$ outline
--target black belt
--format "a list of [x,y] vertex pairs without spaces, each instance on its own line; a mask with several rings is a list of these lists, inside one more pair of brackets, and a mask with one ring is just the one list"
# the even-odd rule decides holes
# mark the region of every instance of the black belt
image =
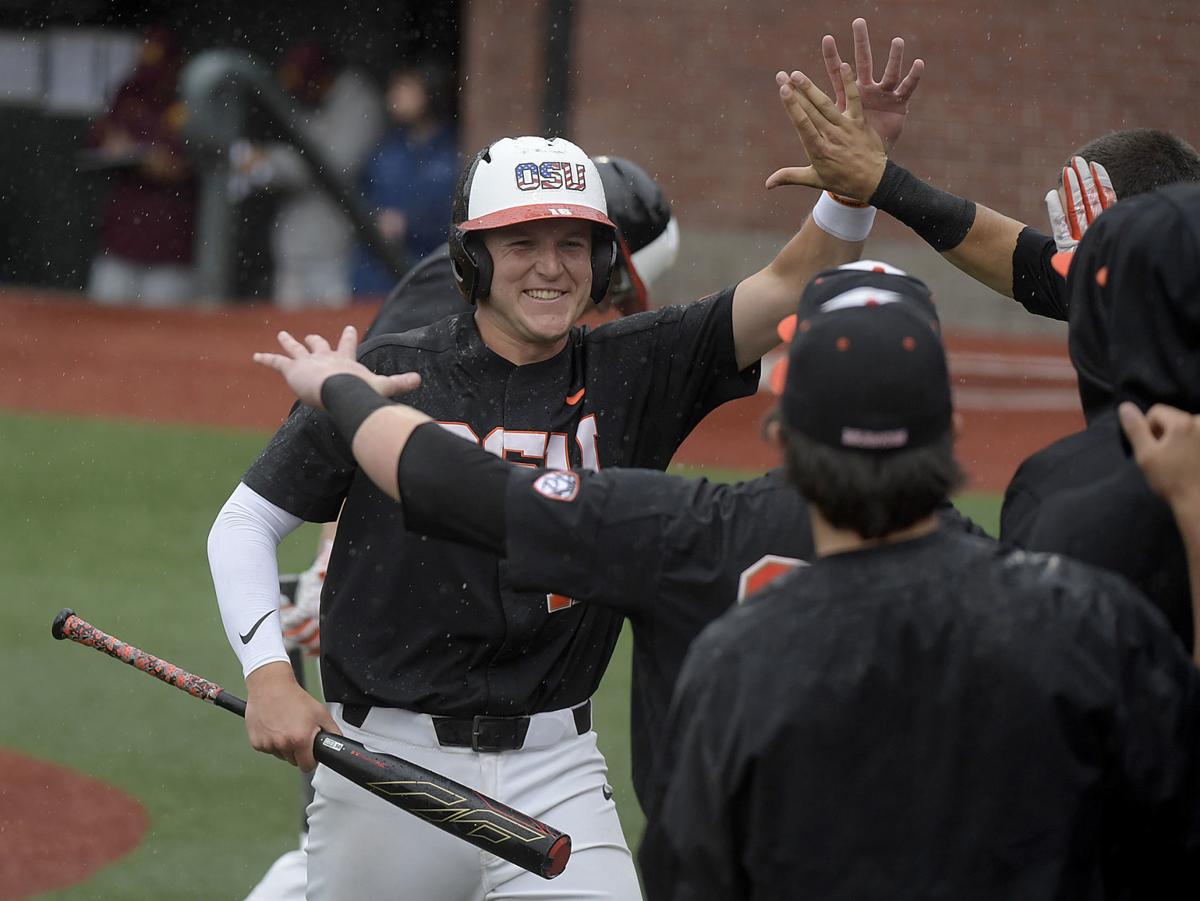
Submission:
[[[478,716],[466,718],[431,716],[439,745],[454,747],[468,747],[476,751],[490,752],[522,749],[531,718],[527,716],[510,717]],[[591,730],[591,699],[572,709],[572,713],[577,734],[582,735]],[[344,704],[342,711],[343,720],[355,727],[361,727],[371,709],[370,705]]]

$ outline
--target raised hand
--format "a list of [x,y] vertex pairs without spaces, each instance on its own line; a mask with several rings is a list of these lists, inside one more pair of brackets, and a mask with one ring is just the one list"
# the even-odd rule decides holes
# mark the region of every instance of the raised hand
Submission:
[[322,336],[308,335],[303,344],[286,331],[278,332],[277,339],[285,354],[259,352],[253,355],[254,362],[279,372],[302,403],[317,409],[323,409],[320,394],[324,381],[332,375],[349,374],[359,377],[385,398],[412,392],[420,385],[420,376],[416,373],[405,373],[386,376],[374,373],[356,360],[357,332],[353,326],[345,326],[335,349]]
[[1164,404],[1156,404],[1145,414],[1133,403],[1125,401],[1117,408],[1121,425],[1130,443],[1137,464],[1142,471],[1151,489],[1163,498],[1172,509],[1185,550],[1189,575],[1193,624],[1193,662],[1200,667],[1200,416]]
[[868,201],[882,177],[887,159],[882,139],[866,122],[858,88],[847,63],[841,63],[839,73],[846,100],[844,113],[806,75],[797,71],[789,75],[780,71],[776,76],[781,100],[812,164],[805,167],[789,167],[778,170],[767,179],[766,187],[770,189],[782,185],[800,185],[825,189],[854,200]]
[[[855,60],[856,80],[866,121],[882,138],[886,151],[890,154],[903,129],[910,101],[918,86],[924,70],[924,62],[920,59],[914,60],[907,74],[902,78],[905,42],[901,37],[892,38],[888,59],[880,81],[874,81],[872,54],[867,24],[864,18],[856,18],[852,24]],[[825,35],[822,41],[822,55],[838,109],[843,112],[846,108],[846,96],[841,76],[842,61],[833,35]]]
[[1087,161],[1075,155],[1062,171],[1062,188],[1053,189],[1044,196],[1056,245],[1059,252],[1069,252],[1075,249],[1086,230],[1098,215],[1116,202],[1117,198],[1107,171],[1101,164]]
[[1117,408],[1121,424],[1133,450],[1135,459],[1152,489],[1176,509],[1186,508],[1200,513],[1200,417],[1167,405],[1156,404],[1144,415],[1134,403],[1124,402]]

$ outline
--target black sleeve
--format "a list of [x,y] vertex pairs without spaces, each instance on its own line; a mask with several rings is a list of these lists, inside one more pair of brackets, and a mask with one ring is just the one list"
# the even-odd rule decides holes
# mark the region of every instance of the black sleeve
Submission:
[[520,589],[555,592],[578,600],[600,603],[634,615],[654,604],[659,594],[663,556],[654,549],[662,548],[665,525],[678,516],[690,497],[689,480],[655,471],[623,470],[566,472],[520,469],[510,477],[507,498],[509,579]]
[[682,307],[682,313],[660,337],[657,350],[660,367],[657,374],[665,383],[663,393],[676,399],[680,443],[709,412],[727,401],[751,395],[758,389],[761,368],[759,360],[743,370],[738,370],[732,322],[734,287],[702,301]]
[[508,557],[507,579],[516,590],[555,593],[628,611],[645,610],[658,598],[664,524],[677,517],[690,498],[692,481],[654,471],[617,470],[600,473],[531,469],[510,464],[430,422],[415,429],[401,456],[398,473],[406,527],[416,533],[469,544]]
[[740,372],[737,367],[732,325],[733,287],[693,304],[666,307],[610,323],[597,330],[597,336],[621,337],[625,332],[649,330],[650,342],[636,341],[632,343],[641,359],[626,361],[615,357],[613,366],[638,367],[634,377],[644,380],[642,405],[631,413],[629,430],[635,449],[622,465],[664,469],[681,443],[709,412],[725,402],[753,394],[758,388],[760,369],[758,361]]
[[1066,280],[1051,267],[1051,259],[1057,250],[1054,239],[1027,226],[1019,234],[1012,258],[1013,276],[1013,297],[1032,314],[1062,321],[1067,320]]
[[455,282],[447,247],[443,246],[418,262],[388,295],[362,341],[384,334],[400,333],[419,328],[470,308],[461,295]]
[[398,462],[398,481],[407,530],[437,538],[463,542],[503,556],[506,531],[506,485],[515,468],[482,448],[451,433],[434,422],[427,422],[414,429]]
[[267,500],[294,515],[311,522],[330,522],[336,519],[357,467],[350,449],[327,414],[296,403],[287,419],[242,479],[245,484]]

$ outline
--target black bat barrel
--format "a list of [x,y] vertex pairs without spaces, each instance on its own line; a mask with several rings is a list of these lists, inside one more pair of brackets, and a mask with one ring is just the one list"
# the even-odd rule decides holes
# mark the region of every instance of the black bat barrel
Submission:
[[570,855],[571,841],[569,836],[452,780],[403,759],[367,750],[362,744],[346,737],[320,731],[314,742],[314,756],[317,761],[388,802],[486,851],[547,879],[553,878],[563,872]]

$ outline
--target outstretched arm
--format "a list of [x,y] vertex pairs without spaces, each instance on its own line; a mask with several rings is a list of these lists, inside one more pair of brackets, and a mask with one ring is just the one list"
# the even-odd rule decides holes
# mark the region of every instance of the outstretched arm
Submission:
[[[822,195],[808,220],[769,265],[740,283],[734,295],[733,324],[738,367],[748,366],[778,344],[777,322],[794,311],[804,287],[816,273],[859,258],[874,212],[852,198]],[[894,38],[882,81],[875,81],[866,24],[861,18],[854,23],[856,64],[859,76],[856,82],[849,67],[841,61],[832,38],[826,35],[822,50],[831,79],[839,86],[843,99],[842,110],[829,101],[822,114],[855,129],[879,130],[892,145],[900,137],[909,100],[919,83],[924,64],[918,59],[902,80],[903,39]],[[802,118],[786,73],[776,73],[782,103],[794,127],[800,130]]]
[[315,409],[327,411],[351,446],[357,462],[376,485],[394,499],[399,499],[397,462],[408,438],[417,425],[430,421],[430,417],[410,407],[392,403],[386,398],[416,390],[421,379],[415,372],[385,376],[374,373],[356,360],[357,332],[353,326],[345,326],[335,349],[321,336],[308,334],[303,344],[285,330],[276,337],[284,353],[255,353],[252,360],[280,373],[301,402]]
[[[791,184],[822,188],[882,209],[911,228],[956,267],[1001,294],[1014,297],[1014,276],[1026,268],[1038,269],[1042,261],[1026,257],[1048,244],[1047,259],[1054,249],[1046,237],[1030,230],[1029,250],[1017,257],[1018,240],[1028,226],[991,209],[928,185],[889,158],[892,148],[889,130],[898,112],[881,109],[865,118],[876,135],[856,127],[853,121],[831,119],[821,114],[829,100],[803,73],[793,72],[790,83],[802,98],[801,107],[813,127],[797,127],[811,165],[778,170],[767,183],[769,187]],[[1104,171],[1075,160],[1064,171],[1064,197],[1046,195],[1058,249],[1077,241],[1093,218],[1114,199]],[[827,71],[840,62],[833,39],[827,35],[823,46]],[[915,73],[911,72],[892,92],[891,103],[906,110],[905,85]],[[896,81],[896,68],[890,59],[883,81],[871,90],[882,89]],[[844,106],[844,93],[835,81],[834,92],[838,107]],[[856,26],[856,51],[861,69],[860,33]],[[1040,294],[1036,286],[1022,293]],[[876,137],[884,139],[882,149]]]
[[1193,661],[1200,666],[1200,417],[1166,405],[1154,405],[1145,415],[1131,402],[1123,402],[1119,408],[1120,421],[1133,449],[1137,464],[1142,470],[1150,487],[1167,501],[1173,511],[1186,551],[1189,572],[1193,625]]
[[1024,224],[989,209],[926,184],[888,158],[884,143],[874,130],[859,127],[853,120],[837,119],[822,114],[833,102],[802,72],[792,72],[789,83],[796,97],[797,117],[807,120],[796,126],[811,165],[781,169],[772,175],[767,186],[798,185],[820,188],[870,204],[885,211],[906,224],[956,266],[1001,293],[1012,296],[1012,255]]
[[[924,61],[919,59],[914,60],[908,73],[902,77],[905,43],[902,37],[894,37],[889,48],[889,56],[880,81],[874,79],[873,60],[867,23],[862,17],[852,22],[856,80],[866,122],[883,140],[886,151],[890,153],[901,135],[908,111],[908,105],[918,86],[924,71]],[[822,55],[838,110],[845,112],[847,99],[841,73],[843,64],[834,36],[825,35],[822,40]]]

